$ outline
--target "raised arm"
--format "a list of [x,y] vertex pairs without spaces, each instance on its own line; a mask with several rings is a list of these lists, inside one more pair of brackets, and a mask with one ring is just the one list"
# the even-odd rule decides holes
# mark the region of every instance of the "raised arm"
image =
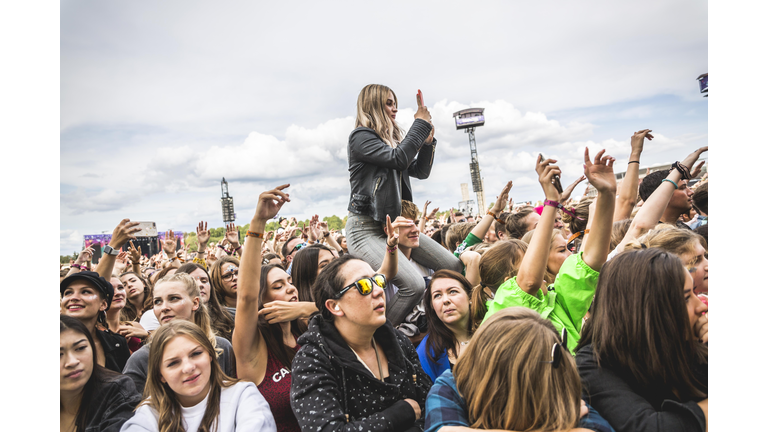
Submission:
[[136,247],[132,241],[130,241],[129,246],[129,250],[131,265],[131,270],[137,274],[141,274],[141,267],[140,263],[142,258],[140,246]]
[[555,175],[560,175],[561,171],[557,165],[550,165],[557,160],[550,159],[542,160],[543,158],[540,154],[537,159],[536,168],[539,177],[539,181],[545,194],[546,199],[539,223],[535,229],[530,243],[521,263],[517,278],[518,286],[528,294],[535,295],[542,285],[550,246],[550,241],[555,218],[556,207],[560,195],[552,182]]
[[428,200],[424,205],[421,218],[420,217],[419,226],[419,232],[421,233],[425,233],[426,227],[426,222],[428,218],[427,211],[428,205],[432,202]]
[[480,239],[483,239],[494,220],[500,215],[507,203],[508,195],[513,185],[513,181],[507,181],[499,196],[497,196],[493,207],[489,210],[487,214],[483,216],[479,223],[475,226],[471,232],[474,236]]
[[[134,233],[140,231],[139,222],[132,222],[128,219],[122,219],[113,232],[112,237],[109,243],[109,246],[118,251],[128,240],[135,239]],[[108,280],[110,279],[115,264],[116,256],[117,255],[103,254],[95,271],[101,276]]]
[[631,139],[631,151],[626,173],[622,181],[618,196],[616,198],[616,205],[613,217],[613,222],[629,218],[637,200],[639,179],[639,162],[645,139],[652,140],[653,136],[650,129],[646,129],[634,133]]
[[233,249],[233,254],[237,254],[242,257],[242,247],[239,241],[239,228],[234,223],[226,224],[226,232],[225,237],[232,247]]
[[330,247],[339,252],[343,249],[342,248],[328,229],[328,225],[326,221],[318,221],[318,227],[321,231],[323,237]]
[[[676,189],[675,184],[680,185],[681,179],[681,173],[673,168],[665,179],[670,181],[663,181],[649,197],[640,209],[633,220],[625,236],[616,248],[618,252],[622,251],[627,243],[639,237],[652,228],[657,225],[665,210],[672,196]],[[707,151],[709,147],[701,147],[686,157],[681,163],[687,167],[691,167],[703,152]]]
[[[83,249],[75,260],[74,265],[70,269],[66,276],[68,277],[73,274],[78,273],[86,269],[85,263],[90,261],[93,254],[93,247],[89,246]],[[79,267],[74,267],[75,264]]]
[[[402,141],[397,147],[393,148],[388,145],[372,131],[366,129],[354,131],[351,136],[349,150],[351,159],[387,168],[403,171],[408,169],[432,130],[432,126],[428,120],[418,117],[414,122],[411,128]],[[429,116],[428,110],[425,116]]]
[[584,155],[585,165],[584,172],[591,185],[596,188],[598,192],[595,207],[595,211],[590,230],[589,242],[585,246],[582,258],[587,265],[595,271],[599,271],[606,260],[609,250],[615,204],[616,182],[613,166],[615,158],[604,154],[605,150],[598,151],[593,162],[589,160],[589,151],[586,147]]
[[260,290],[260,282],[262,262],[261,249],[266,222],[274,217],[283,205],[290,200],[288,195],[282,191],[290,185],[286,184],[260,194],[255,213],[251,221],[247,240],[244,246],[240,261],[237,294],[237,313],[235,317],[235,328],[232,338],[233,349],[235,354],[237,370],[242,378],[253,379],[249,373],[253,368],[252,361],[256,356],[263,339],[258,328],[258,306]]
[[382,274],[390,281],[393,280],[397,273],[398,265],[399,228],[414,225],[413,221],[400,216],[395,219],[395,222],[391,222],[390,217],[387,215],[385,230],[387,234],[387,247],[381,267],[376,272]]
[[162,243],[162,247],[168,258],[170,262],[171,267],[179,268],[181,264],[176,252],[176,239],[174,231],[171,229],[166,232],[165,237]]

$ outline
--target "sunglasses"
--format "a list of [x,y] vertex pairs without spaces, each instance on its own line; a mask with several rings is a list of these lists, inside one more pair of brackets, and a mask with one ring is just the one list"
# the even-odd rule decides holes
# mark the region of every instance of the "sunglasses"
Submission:
[[387,282],[385,276],[381,274],[375,274],[374,276],[367,278],[363,278],[344,288],[334,296],[334,299],[339,299],[349,290],[354,287],[356,288],[361,295],[366,296],[372,293],[374,286],[375,285],[381,288],[385,287]]
[[584,235],[589,233],[589,229],[586,229],[575,233],[570,236],[571,237],[567,240],[566,249],[573,253],[576,253],[579,245],[576,244],[576,241],[584,236]]
[[[567,331],[563,327],[561,335],[561,343],[557,343],[553,344],[551,356],[552,356],[552,361],[545,361],[540,363],[551,363],[554,368],[558,368],[564,354],[569,352],[567,346]],[[560,347],[560,349],[557,348]]]
[[294,252],[298,251],[305,247],[309,245],[307,242],[303,242],[294,246],[294,248],[290,251],[288,255],[290,255]]

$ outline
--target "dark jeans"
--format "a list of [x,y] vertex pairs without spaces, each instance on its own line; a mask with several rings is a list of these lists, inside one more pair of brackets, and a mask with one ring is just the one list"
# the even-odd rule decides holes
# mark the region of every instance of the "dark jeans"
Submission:
[[[364,260],[372,266],[374,270],[381,267],[386,249],[386,234],[381,223],[377,222],[372,217],[349,213],[345,229],[349,253]],[[413,308],[421,300],[426,287],[424,278],[408,261],[402,252],[398,251],[398,273],[392,282],[400,289],[391,299],[387,299],[386,315],[393,326],[399,325]],[[411,255],[412,259],[422,265],[433,270],[448,269],[461,272],[463,268],[462,262],[449,251],[424,234],[420,234],[419,241],[420,246],[412,250]]]

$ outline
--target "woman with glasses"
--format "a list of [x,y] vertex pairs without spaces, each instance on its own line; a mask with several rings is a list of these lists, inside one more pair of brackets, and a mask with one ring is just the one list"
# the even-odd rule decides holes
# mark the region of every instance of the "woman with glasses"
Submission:
[[[397,98],[393,91],[384,85],[371,84],[363,88],[358,96],[356,126],[349,136],[348,153],[351,192],[348,208],[349,214],[345,231],[349,253],[364,258],[374,269],[383,262],[387,237],[384,227],[387,215],[392,221],[401,215],[401,200],[414,201],[409,177],[424,179],[429,178],[434,158],[436,142],[430,112],[418,96],[418,107],[413,124],[407,134],[396,123],[398,108]],[[393,282],[400,290],[388,301],[387,318],[395,325],[399,325],[421,300],[426,284],[420,272],[404,260]],[[447,268],[461,273],[463,267],[461,261],[428,237],[420,234],[420,247],[413,250],[412,259],[423,266],[435,270]]]
[[700,301],[693,291],[694,281],[684,263],[675,254],[652,247],[645,249],[623,252],[603,266],[597,287],[591,318],[587,322],[577,349],[576,361],[586,397],[617,431],[706,431],[708,419],[708,337],[707,306]]
[[231,314],[234,320],[237,304],[237,290],[240,261],[236,258],[229,256],[224,256],[220,258],[211,266],[210,281],[213,290],[213,294],[217,297],[218,302]]
[[184,263],[176,272],[189,274],[199,285],[201,303],[206,305],[210,318],[212,327],[216,335],[224,338],[231,342],[231,336],[234,326],[234,320],[231,314],[220,305],[217,296],[211,294],[211,278],[206,269],[199,264],[195,263]]
[[[293,377],[292,363],[300,346],[296,340],[307,329],[302,319],[317,310],[314,302],[308,305],[312,309],[307,311],[303,302],[299,302],[299,294],[290,277],[280,265],[261,265],[261,250],[266,222],[274,217],[285,202],[289,201],[289,195],[282,191],[289,186],[284,185],[260,195],[256,211],[249,228],[242,258],[243,275],[238,290],[238,308],[240,312],[236,317],[236,330],[233,335],[233,345],[236,353],[238,377],[255,383],[269,404],[280,431],[300,431],[300,426],[291,408],[290,388]],[[394,272],[397,265],[396,256],[388,259],[393,263],[387,267],[387,272]],[[396,233],[391,229],[394,244],[396,249]],[[264,304],[269,304],[271,308],[265,308]],[[258,321],[252,318],[258,316]]]
[[409,339],[393,327],[386,317],[386,301],[383,292],[387,282],[385,276],[377,273],[366,262],[348,254],[333,261],[321,272],[312,288],[316,306],[321,312],[310,319],[308,331],[298,340],[302,347],[296,355],[293,364],[294,377],[291,387],[291,405],[302,430],[420,431],[423,425],[424,401],[432,382],[421,368],[418,355]]
[[425,431],[430,432],[481,430],[536,431],[580,431],[589,430],[605,432],[612,431],[611,426],[580,398],[581,384],[575,362],[567,347],[567,332],[562,332],[560,337],[552,324],[530,309],[513,306],[496,314],[480,326],[453,369],[444,371],[438,378],[427,397]]

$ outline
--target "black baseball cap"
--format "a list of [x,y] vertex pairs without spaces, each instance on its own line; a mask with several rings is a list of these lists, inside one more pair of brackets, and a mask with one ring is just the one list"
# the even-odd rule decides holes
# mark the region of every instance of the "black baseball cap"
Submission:
[[104,296],[107,302],[107,311],[110,307],[114,293],[114,288],[111,283],[97,273],[92,271],[83,271],[69,276],[60,282],[60,295],[64,293],[65,289],[75,281],[81,279],[89,282],[97,288]]

